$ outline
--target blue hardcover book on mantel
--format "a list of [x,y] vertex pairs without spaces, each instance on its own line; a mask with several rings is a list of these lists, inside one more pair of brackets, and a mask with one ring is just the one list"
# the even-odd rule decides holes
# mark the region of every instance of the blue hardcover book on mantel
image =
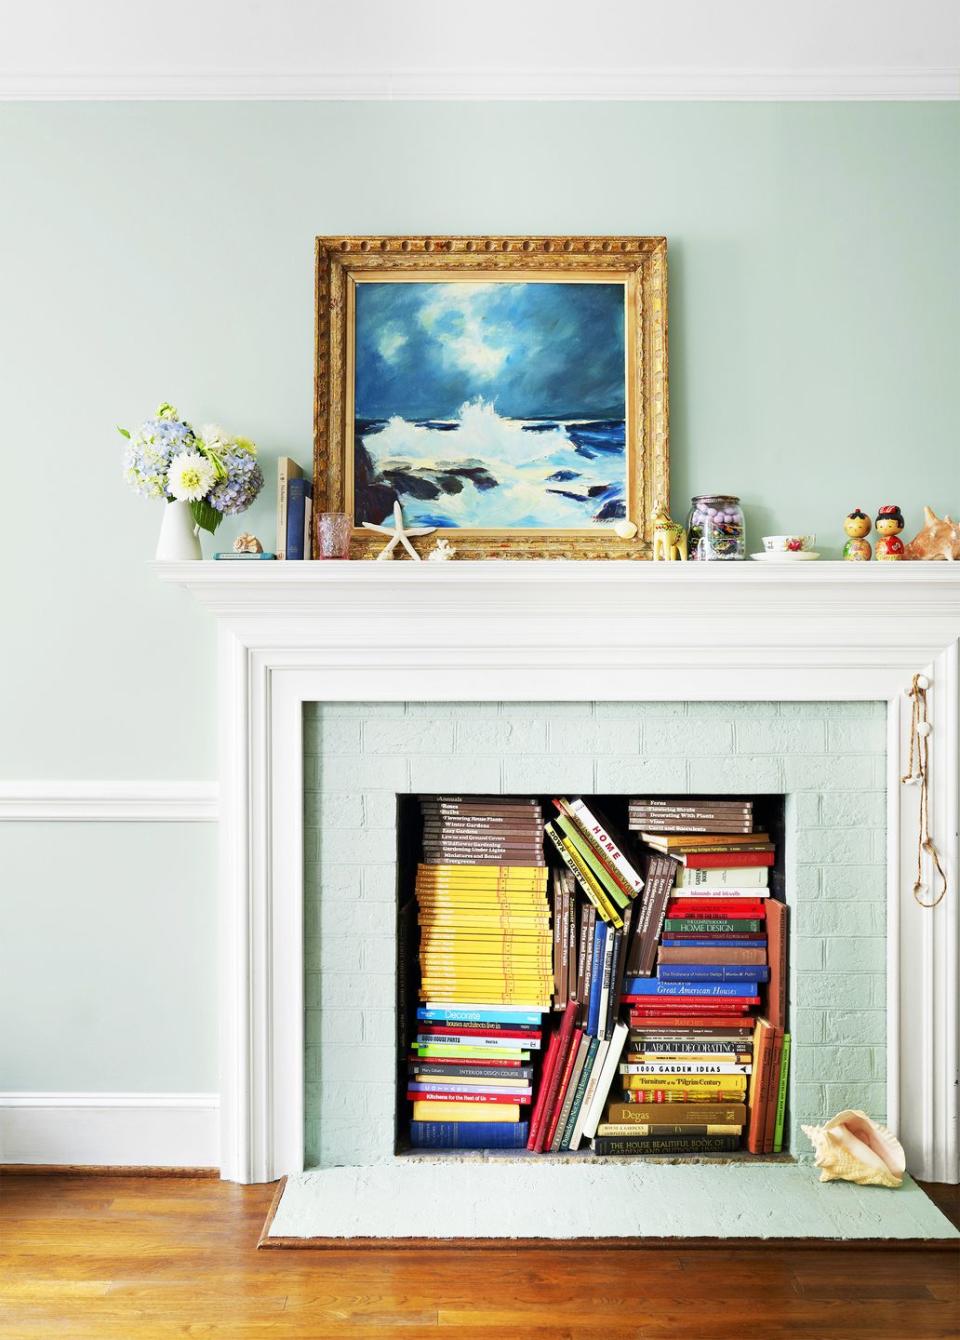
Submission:
[[299,478],[288,481],[287,527],[286,548],[285,555],[287,560],[303,560],[307,555],[306,550],[309,543],[309,538],[306,533],[307,500],[312,498],[312,484],[308,479]]
[[587,1034],[595,1038],[598,1034],[600,997],[602,987],[603,965],[607,929],[606,925],[598,916],[594,934],[592,966],[586,1028]]
[[767,949],[767,938],[760,938],[753,940],[732,939],[719,942],[715,940],[693,938],[682,940],[666,936],[661,940],[662,947],[729,949],[736,948]]
[[416,1013],[417,1019],[423,1021],[433,1021],[439,1023],[473,1023],[492,1022],[505,1024],[540,1025],[545,1011],[502,1008],[498,1006],[481,1006],[455,1006],[431,1008],[419,1006]]

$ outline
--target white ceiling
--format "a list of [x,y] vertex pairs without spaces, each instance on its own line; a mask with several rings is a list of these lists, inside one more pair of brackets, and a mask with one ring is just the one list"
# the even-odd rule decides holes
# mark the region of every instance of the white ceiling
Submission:
[[0,0],[0,98],[254,98],[796,98],[956,98],[960,93],[960,0],[578,0],[405,0],[96,0]]

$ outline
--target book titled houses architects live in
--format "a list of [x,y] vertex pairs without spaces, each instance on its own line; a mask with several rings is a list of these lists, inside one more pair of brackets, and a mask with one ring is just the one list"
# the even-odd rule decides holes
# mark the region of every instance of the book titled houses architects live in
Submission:
[[783,1147],[790,1039],[787,1029],[787,908],[769,886],[777,849],[768,832],[754,825],[752,800],[629,797],[618,813],[605,814],[593,797],[463,796],[421,797],[421,853],[414,880],[419,941],[416,1029],[406,1062],[410,1144],[416,1148],[515,1149],[539,1155],[587,1149],[596,1156],[775,1153]]

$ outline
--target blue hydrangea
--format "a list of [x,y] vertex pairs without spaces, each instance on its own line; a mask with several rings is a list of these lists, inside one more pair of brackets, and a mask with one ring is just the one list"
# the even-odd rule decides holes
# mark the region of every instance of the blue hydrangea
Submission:
[[207,500],[211,506],[223,514],[230,515],[244,512],[256,498],[264,484],[264,477],[251,448],[237,439],[219,458],[226,471],[226,477],[217,482],[208,495]]
[[181,420],[172,406],[162,405],[157,413],[157,417],[144,422],[136,434],[129,437],[124,456],[124,478],[140,495],[151,498],[171,498],[167,485],[170,462],[179,453],[196,447],[196,437],[190,425]]

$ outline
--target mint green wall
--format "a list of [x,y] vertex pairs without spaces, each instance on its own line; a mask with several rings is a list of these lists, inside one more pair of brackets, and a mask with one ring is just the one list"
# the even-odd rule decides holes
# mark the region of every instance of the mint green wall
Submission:
[[[160,518],[158,507],[134,496],[120,480],[118,424],[134,424],[168,398],[198,423],[217,420],[261,443],[270,476],[277,453],[310,459],[313,235],[328,232],[663,232],[670,238],[673,507],[681,515],[691,492],[721,489],[744,497],[753,538],[770,529],[815,529],[829,553],[846,510],[898,501],[915,527],[924,501],[960,510],[955,375],[960,349],[957,326],[960,107],[947,104],[42,104],[0,106],[0,344],[5,562],[0,772],[7,778],[209,778],[215,774],[213,627],[185,593],[158,586],[147,568]],[[70,1005],[80,969],[67,954],[73,924],[51,913],[38,940],[26,926],[11,968],[15,992],[42,989],[67,1020],[39,1063],[27,1024],[18,1084],[68,1088],[76,1082]],[[212,1067],[198,1077],[170,1042],[157,1041],[151,1064],[129,1060],[129,1086],[213,1086]],[[213,963],[212,889],[186,865],[182,885],[204,910],[200,929],[185,917],[189,900],[169,904],[184,934],[200,934],[203,964]],[[94,918],[114,830],[101,826],[90,843],[102,856],[75,870],[83,907]],[[136,901],[104,930],[114,948],[102,970],[136,949],[151,923]],[[224,547],[242,527],[272,537],[272,495],[244,519],[221,528]],[[55,908],[57,872],[40,864],[35,895]],[[213,1017],[202,1002],[192,1024],[212,1057]],[[43,966],[59,942],[65,962],[56,973]],[[212,831],[196,836],[212,860]]]

